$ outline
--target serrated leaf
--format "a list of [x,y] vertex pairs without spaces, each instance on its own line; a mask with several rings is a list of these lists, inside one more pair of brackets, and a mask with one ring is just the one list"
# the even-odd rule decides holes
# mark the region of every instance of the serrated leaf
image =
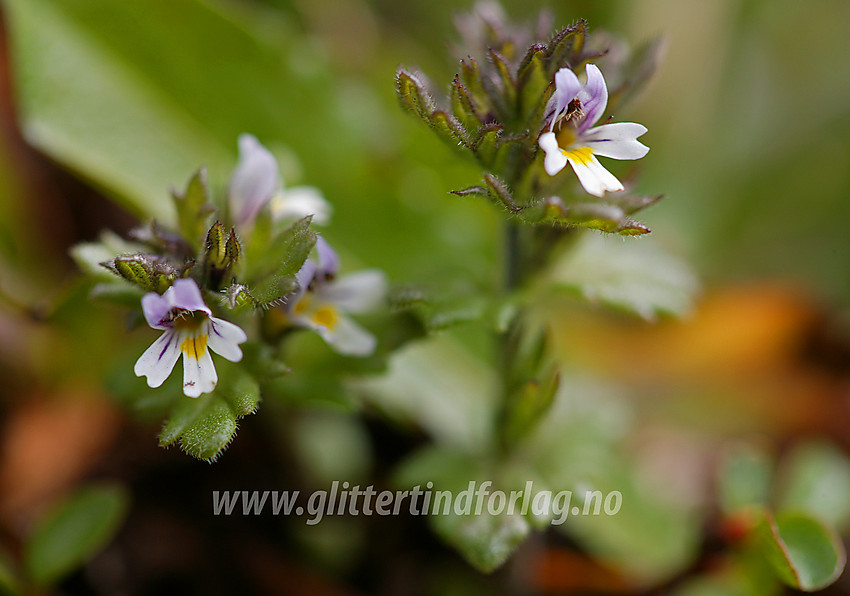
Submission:
[[129,500],[129,493],[121,486],[109,484],[96,484],[79,489],[51,508],[38,523],[27,541],[25,552],[25,564],[29,576],[38,586],[48,586],[56,582],[92,557],[111,540],[118,530],[127,512]]
[[663,252],[648,240],[634,240],[626,242],[598,235],[587,234],[566,253],[553,264],[548,280],[556,287],[573,291],[588,301],[602,303],[652,321],[660,314],[681,316],[689,312],[698,287],[696,276],[683,261]]
[[200,168],[192,177],[187,184],[186,189],[181,193],[175,190],[171,193],[174,201],[177,213],[178,228],[185,239],[192,247],[199,248],[205,230],[207,217],[214,210],[208,205],[209,199],[207,184],[207,174],[205,168]]
[[425,83],[420,74],[410,72],[402,68],[397,71],[396,78],[396,85],[398,98],[402,106],[411,111],[425,121],[430,123],[432,114],[436,107],[435,103],[433,99],[426,89]]
[[220,381],[214,391],[194,399],[186,397],[179,400],[172,411],[159,436],[159,445],[165,447],[178,442],[182,450],[193,457],[204,460],[215,460],[232,440],[236,433],[239,419],[256,411],[260,400],[259,386],[256,380],[242,367],[237,364],[228,363],[218,359],[216,366]]
[[819,521],[801,513],[785,512],[774,516],[766,512],[757,531],[757,539],[762,551],[780,580],[792,587],[809,592],[820,590],[833,583],[843,571],[846,561],[846,555],[843,544],[836,532]]
[[300,270],[315,245],[317,238],[316,233],[310,229],[312,215],[297,221],[274,237],[266,247],[253,247],[250,256],[252,260],[246,263],[248,270],[246,274],[249,280],[260,278],[266,275],[273,275],[277,277],[282,277],[294,275]]

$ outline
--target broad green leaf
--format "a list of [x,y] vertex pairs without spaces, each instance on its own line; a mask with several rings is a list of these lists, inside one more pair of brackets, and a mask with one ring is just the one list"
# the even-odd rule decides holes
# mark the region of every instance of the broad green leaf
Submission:
[[772,457],[766,452],[753,446],[740,446],[730,450],[723,460],[720,468],[719,485],[719,496],[721,506],[725,513],[731,514],[743,508],[760,507],[766,504],[770,496],[769,492],[771,487],[775,463]]
[[353,381],[352,386],[365,400],[399,422],[418,426],[433,436],[438,442],[463,447],[475,451],[484,449],[491,441],[493,420],[495,415],[496,375],[491,369],[448,335],[440,335],[406,346],[394,354],[389,361],[389,369],[385,375]]
[[[173,210],[167,199],[166,189],[202,163],[226,164],[228,154],[191,115],[158,88],[104,47],[96,32],[73,16],[74,3],[43,0],[8,0],[4,3],[9,15],[19,103],[24,134],[29,141],[55,159],[109,190],[136,212],[167,221],[173,221]],[[184,0],[181,4],[195,4]]]
[[[399,488],[409,489],[418,485],[426,489],[430,483],[433,487],[429,504],[429,522],[439,536],[463,555],[469,563],[482,572],[490,572],[501,566],[531,532],[530,522],[517,511],[509,512],[507,506],[500,512],[495,502],[492,514],[488,509],[487,498],[482,493],[480,510],[476,489],[482,487],[482,482],[493,479],[492,467],[485,461],[452,448],[429,447],[415,454],[401,465],[394,482]],[[499,486],[489,486],[490,493],[499,490],[506,494],[510,492]],[[439,496],[439,492],[450,493],[449,498]]]
[[560,257],[551,268],[548,280],[554,287],[572,291],[591,303],[601,303],[639,316],[648,320],[655,320],[659,314],[682,316],[689,312],[698,287],[696,277],[684,262],[662,251],[646,239],[625,241],[593,234],[587,234]]
[[260,399],[259,386],[255,379],[237,364],[228,363],[219,358],[215,362],[219,378],[219,383],[215,390],[198,398],[181,397],[173,409],[159,436],[159,444],[164,447],[179,442],[181,448],[188,454],[203,460],[215,460],[228,445],[236,434],[238,419],[257,411]]
[[56,582],[92,557],[109,542],[118,530],[126,514],[129,502],[129,495],[123,487],[110,484],[96,484],[79,489],[50,509],[38,523],[27,541],[25,552],[25,562],[29,577],[39,586],[47,586]]
[[850,462],[844,452],[825,442],[811,442],[797,447],[788,455],[782,466],[780,474],[780,484],[776,506],[777,510],[791,509],[806,512],[825,522],[840,528],[846,528],[850,519]]
[[758,541],[764,554],[781,580],[788,585],[801,590],[810,592],[822,589],[834,582],[843,571],[846,561],[846,555],[843,544],[836,532],[819,521],[803,513],[785,512],[774,516],[766,512],[757,531]]

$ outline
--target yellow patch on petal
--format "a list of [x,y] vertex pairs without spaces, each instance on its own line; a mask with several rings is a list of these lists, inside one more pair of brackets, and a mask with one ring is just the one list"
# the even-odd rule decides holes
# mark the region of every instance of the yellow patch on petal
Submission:
[[205,354],[207,345],[208,337],[206,334],[201,334],[196,336],[191,336],[184,340],[180,346],[180,350],[189,357],[198,360]]
[[336,310],[330,306],[325,305],[317,309],[312,316],[312,321],[317,324],[325,327],[330,330],[331,330],[337,325],[338,317]]
[[305,314],[309,309],[311,300],[309,294],[305,293],[298,302],[294,305],[293,309],[293,313],[300,316]]
[[594,153],[590,147],[580,147],[569,150],[561,150],[562,153],[569,159],[581,165],[585,165],[591,162]]

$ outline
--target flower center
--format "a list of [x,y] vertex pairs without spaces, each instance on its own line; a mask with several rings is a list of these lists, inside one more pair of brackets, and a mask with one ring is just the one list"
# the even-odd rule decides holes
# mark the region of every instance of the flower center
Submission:
[[180,330],[197,331],[208,318],[205,312],[199,311],[190,311],[182,309],[173,309],[169,316],[174,328]]
[[198,360],[205,354],[207,345],[208,337],[206,334],[199,334],[187,337],[180,345],[180,350],[190,358]]
[[313,322],[323,326],[330,330],[331,330],[336,326],[338,319],[337,313],[333,307],[325,305],[317,309],[314,313],[312,317]]

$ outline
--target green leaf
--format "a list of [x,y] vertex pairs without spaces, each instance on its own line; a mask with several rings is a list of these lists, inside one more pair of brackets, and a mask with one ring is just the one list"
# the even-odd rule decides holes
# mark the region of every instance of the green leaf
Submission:
[[719,479],[719,496],[721,507],[726,514],[732,514],[741,509],[766,505],[769,498],[775,463],[772,457],[766,452],[753,446],[745,445],[734,448],[725,456],[721,465]]
[[[229,154],[164,88],[153,85],[114,53],[104,50],[103,39],[114,27],[105,26],[98,30],[94,20],[77,19],[76,9],[86,10],[85,4],[47,0],[11,0],[5,3],[14,45],[12,54],[23,132],[29,141],[58,161],[110,190],[133,211],[165,221],[174,221],[173,208],[162,192],[202,162],[226,165]],[[194,9],[196,2],[177,0],[170,5],[177,12]],[[98,3],[101,18],[107,18],[112,8]]]
[[843,571],[846,561],[846,555],[843,544],[835,531],[803,513],[787,512],[774,516],[766,512],[757,531],[758,543],[778,577],[789,586],[808,592],[819,590],[833,583]]
[[782,466],[776,508],[777,510],[790,509],[803,511],[839,528],[846,528],[850,520],[850,462],[844,452],[832,445],[822,442],[811,442],[796,447],[787,457]]
[[646,239],[625,242],[599,235],[587,234],[575,245],[553,264],[548,280],[555,287],[569,290],[576,293],[589,302],[600,303],[652,320],[662,314],[682,316],[690,311],[698,286],[696,276],[683,261],[665,253]]
[[[452,449],[429,447],[416,453],[401,464],[393,483],[400,488],[425,487],[428,482],[433,485],[432,500],[429,504],[429,521],[432,527],[441,538],[460,552],[468,562],[481,572],[489,573],[503,564],[530,533],[531,526],[528,520],[516,511],[509,515],[506,508],[502,513],[490,514],[484,499],[480,513],[476,513],[476,499],[475,490],[482,482],[494,478],[488,463],[468,454]],[[450,491],[452,499],[436,502],[438,491]],[[491,491],[501,490],[506,493],[503,488],[492,486]]]
[[178,228],[185,239],[193,248],[198,249],[204,236],[204,232],[207,228],[207,219],[213,209],[209,204],[209,194],[207,184],[207,174],[205,168],[200,168],[189,181],[185,190],[182,194],[175,190],[171,193],[175,203],[177,214]]
[[396,421],[421,428],[433,436],[437,442],[464,447],[470,450],[480,450],[491,443],[495,411],[496,373],[446,333],[404,347],[390,357],[388,371],[383,375],[351,381],[351,386],[365,400]]
[[209,461],[217,458],[235,436],[239,419],[256,411],[260,400],[259,385],[255,379],[237,364],[228,363],[220,359],[215,363],[220,380],[215,390],[198,398],[181,397],[172,411],[159,436],[159,445],[165,447],[178,442],[183,451],[196,458]]
[[113,537],[121,526],[129,505],[129,495],[123,487],[110,484],[96,484],[79,489],[51,508],[37,524],[27,542],[25,549],[25,561],[28,574],[37,585],[46,586],[53,584],[98,553]]
[[506,121],[513,121],[517,96],[517,84],[515,78],[511,72],[509,63],[500,53],[490,48],[488,54],[500,81],[502,94],[507,111],[506,116]]
[[309,216],[293,223],[289,228],[279,233],[271,242],[269,246],[263,247],[248,245],[250,250],[246,256],[246,265],[248,269],[246,276],[248,280],[259,280],[251,290],[251,295],[262,305],[269,305],[297,288],[295,276],[307,259],[317,240],[317,234],[309,228],[313,217]]

